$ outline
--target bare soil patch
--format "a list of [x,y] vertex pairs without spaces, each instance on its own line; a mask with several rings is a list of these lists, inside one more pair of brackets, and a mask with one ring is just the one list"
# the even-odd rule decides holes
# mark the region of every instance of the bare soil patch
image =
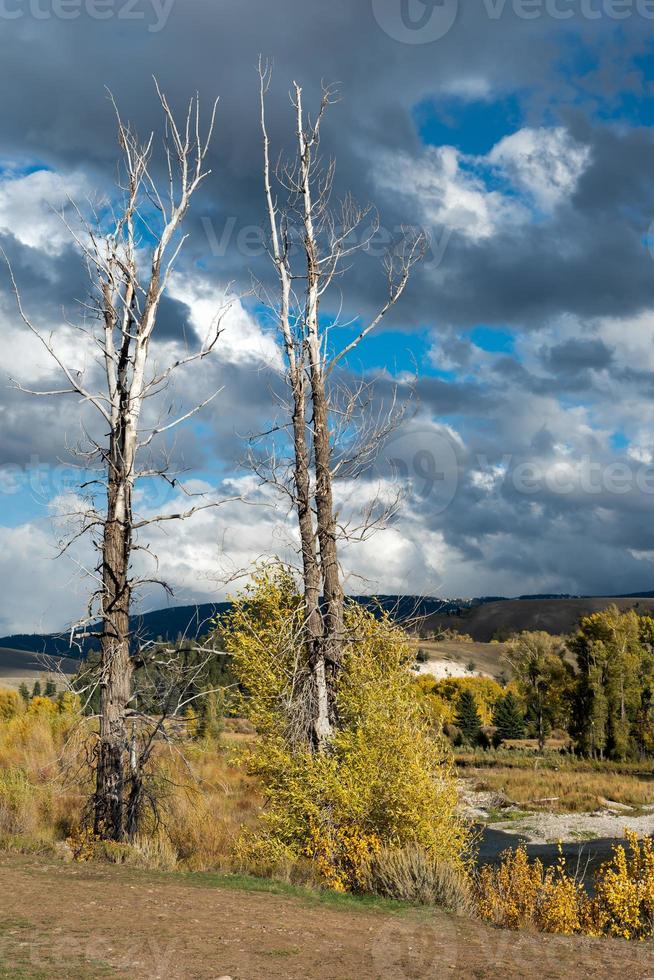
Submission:
[[[465,676],[484,675],[495,678],[501,674],[508,675],[512,672],[502,657],[506,649],[506,644],[494,643],[481,643],[465,641],[441,641],[421,640],[416,642],[416,646],[428,654],[430,661],[420,666],[423,673],[434,672],[433,665],[438,663],[439,669],[435,676],[441,677],[450,676]],[[475,664],[472,672],[466,670],[470,664]],[[456,668],[464,668],[461,673]]]
[[101,866],[60,864],[31,857],[0,855],[0,977],[86,978],[103,977],[162,978],[231,978],[235,980],[262,978],[320,978],[326,980],[430,978],[561,978],[629,975],[630,980],[654,976],[654,950],[648,945],[630,945],[626,942],[510,933],[438,911],[368,907],[349,899],[323,899],[318,896],[260,893],[236,889],[210,876],[157,875]]

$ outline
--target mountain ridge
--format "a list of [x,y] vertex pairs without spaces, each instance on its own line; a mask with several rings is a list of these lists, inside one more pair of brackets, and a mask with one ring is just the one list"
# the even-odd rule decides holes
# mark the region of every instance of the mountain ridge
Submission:
[[[354,596],[350,598],[372,609],[383,609],[404,623],[421,620],[426,628],[436,630],[449,626],[472,635],[475,640],[486,642],[498,631],[511,628],[511,623],[517,623],[516,628],[540,628],[537,622],[551,623],[556,632],[568,632],[564,627],[572,616],[585,615],[599,604],[601,609],[613,600],[627,608],[630,600],[646,600],[648,611],[654,612],[654,590],[627,594],[595,596],[576,596],[568,594],[534,594],[511,598],[500,596],[484,596],[469,598],[449,598],[384,594],[373,596]],[[206,633],[211,620],[229,610],[231,602],[214,602],[165,607],[136,615],[131,618],[131,632],[143,642],[161,640],[173,642],[184,635],[194,639]],[[71,647],[69,631],[49,634],[14,634],[0,638],[0,647],[52,656],[72,656],[83,657],[98,644],[97,637],[86,638]],[[514,605],[523,603],[540,604],[540,608]],[[551,603],[559,603],[558,607],[552,608]],[[484,613],[477,612],[481,607],[485,607]]]

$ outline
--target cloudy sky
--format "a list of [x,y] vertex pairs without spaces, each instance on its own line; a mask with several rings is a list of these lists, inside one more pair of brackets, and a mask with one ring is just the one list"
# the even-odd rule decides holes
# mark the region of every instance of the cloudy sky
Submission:
[[[426,229],[431,248],[393,314],[345,368],[376,382],[378,397],[411,398],[411,410],[367,478],[337,487],[342,510],[353,511],[378,491],[403,490],[403,510],[383,532],[342,554],[349,590],[453,595],[629,592],[654,588],[654,3],[637,0],[237,0],[0,0],[0,243],[10,258],[27,308],[76,370],[93,370],[75,327],[89,287],[81,258],[55,211],[71,198],[82,203],[111,193],[118,153],[106,86],[141,134],[159,128],[153,73],[179,110],[197,89],[205,104],[221,96],[209,178],[193,204],[185,249],[159,323],[156,356],[161,362],[203,337],[229,282],[236,294],[219,347],[173,392],[176,409],[221,388],[213,403],[167,447],[193,490],[225,502],[181,526],[163,525],[148,539],[180,603],[223,597],[226,577],[264,554],[292,554],[294,530],[281,500],[261,488],[243,463],[247,437],[274,422],[281,361],[272,324],[245,292],[252,274],[267,275],[258,233],[263,218],[255,63],[260,52],[275,62],[269,105],[271,135],[279,151],[290,146],[289,84],[296,78],[311,103],[324,81],[338,83],[342,99],[328,114],[322,148],[337,159],[336,193],[375,203],[389,239],[405,224]],[[93,556],[85,545],[55,561],[63,516],[76,507],[75,477],[68,452],[86,423],[75,400],[33,399],[15,388],[56,386],[56,369],[18,320],[6,273],[0,273],[1,374],[0,397],[0,634],[60,628],[83,610]],[[340,344],[384,296],[378,249],[358,261],[343,284]],[[138,501],[143,514],[179,505],[176,495],[146,484]],[[164,604],[154,590],[142,596],[144,609]]]

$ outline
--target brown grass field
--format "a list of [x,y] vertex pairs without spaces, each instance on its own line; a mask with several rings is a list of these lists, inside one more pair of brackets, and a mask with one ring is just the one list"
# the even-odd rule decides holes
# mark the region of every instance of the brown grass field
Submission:
[[578,771],[571,769],[524,769],[503,767],[499,764],[483,769],[465,770],[465,775],[472,778],[475,790],[492,791],[523,808],[545,808],[549,811],[561,813],[593,811],[602,805],[601,800],[608,800],[636,808],[654,804],[654,782],[651,776],[632,774],[617,774],[612,772]]

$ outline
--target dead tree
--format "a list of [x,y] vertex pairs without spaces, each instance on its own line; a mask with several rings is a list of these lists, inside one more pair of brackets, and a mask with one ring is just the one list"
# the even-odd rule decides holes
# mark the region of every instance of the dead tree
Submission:
[[186,517],[216,501],[193,504],[185,512],[140,519],[133,509],[134,488],[139,478],[157,476],[170,481],[169,469],[143,463],[155,436],[167,432],[200,410],[215,395],[170,421],[146,420],[145,404],[165,391],[175,370],[210,354],[219,338],[222,312],[217,315],[200,350],[186,352],[162,370],[152,363],[151,350],[160,305],[185,238],[180,229],[194,193],[209,174],[205,166],[218,103],[214,104],[203,136],[198,95],[191,99],[183,122],[179,126],[166,98],[155,83],[164,124],[163,155],[164,180],[159,184],[153,159],[154,133],[142,143],[110,99],[116,114],[121,160],[118,200],[110,203],[111,219],[93,214],[91,221],[77,204],[72,206],[80,225],[74,227],[62,212],[62,217],[86,263],[93,293],[78,329],[98,353],[91,363],[101,379],[95,391],[85,384],[85,373],[73,372],[56,351],[56,339],[35,326],[23,309],[17,283],[12,279],[21,319],[40,340],[63,373],[67,383],[62,390],[32,394],[74,394],[98,412],[107,439],[88,436],[91,445],[80,450],[86,466],[95,465],[100,471],[96,485],[104,488],[104,502],[93,500],[82,516],[78,535],[93,532],[101,559],[94,574],[97,583],[83,627],[99,618],[101,655],[100,676],[100,727],[96,761],[96,786],[93,804],[95,832],[109,839],[122,840],[135,823],[129,813],[130,781],[134,777],[127,721],[132,695],[132,663],[130,637],[130,613],[134,589],[145,580],[134,577],[132,565],[138,531],[153,523]]
[[277,312],[277,320],[286,358],[288,379],[292,402],[292,436],[294,460],[293,467],[294,501],[298,519],[304,590],[306,643],[308,660],[314,681],[316,709],[313,720],[313,737],[318,748],[323,748],[331,734],[331,727],[324,657],[322,620],[320,612],[321,580],[313,515],[310,467],[310,452],[307,435],[307,381],[305,371],[304,339],[302,330],[298,331],[293,306],[293,279],[288,260],[290,246],[287,221],[279,215],[272,189],[269,144],[265,113],[265,96],[270,78],[269,73],[260,66],[260,104],[264,159],[264,185],[271,240],[271,257],[277,273],[279,285],[279,302]]
[[[378,325],[403,294],[413,266],[424,254],[426,240],[422,232],[403,228],[400,242],[385,261],[388,287],[385,301],[352,341],[338,348],[334,344],[334,328],[340,325],[337,310],[344,305],[341,297],[329,296],[333,306],[324,314],[320,304],[342,277],[355,253],[366,250],[379,229],[379,220],[372,207],[359,207],[348,195],[334,211],[331,204],[335,167],[333,159],[325,164],[320,157],[321,124],[327,108],[336,100],[335,90],[324,87],[316,118],[312,121],[304,111],[300,86],[294,82],[291,99],[295,117],[296,153],[291,159],[277,164],[273,191],[264,101],[271,81],[270,67],[259,64],[261,117],[264,149],[264,182],[270,232],[270,254],[277,273],[279,293],[271,304],[284,346],[293,417],[295,506],[300,524],[307,620],[313,616],[317,559],[323,596],[319,634],[309,628],[310,643],[319,636],[319,654],[312,654],[319,691],[315,727],[321,748],[330,735],[334,717],[323,717],[329,706],[329,675],[338,668],[344,639],[344,592],[338,556],[338,539],[346,532],[339,524],[334,499],[334,481],[339,469],[345,469],[345,458],[339,458],[334,436],[343,418],[352,423],[359,408],[364,412],[370,385],[357,381],[342,398],[345,387],[338,375],[347,358]],[[373,430],[362,420],[366,438],[357,440],[359,451],[368,461],[398,418],[392,412]],[[371,523],[367,519],[360,530],[364,535]]]

